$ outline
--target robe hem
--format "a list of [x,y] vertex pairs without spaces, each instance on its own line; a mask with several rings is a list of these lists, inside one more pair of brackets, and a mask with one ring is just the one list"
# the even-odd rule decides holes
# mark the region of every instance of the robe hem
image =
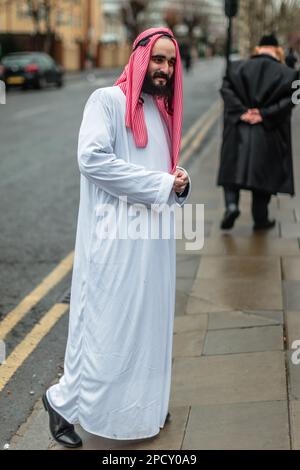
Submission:
[[131,440],[136,440],[149,439],[154,437],[158,435],[163,427],[159,427],[159,430],[153,434],[149,435],[145,435],[136,437],[119,437],[113,436],[103,433],[92,431],[88,426],[81,424],[83,423],[77,420],[74,424],[76,425],[80,425],[82,428],[84,430],[90,434],[97,435],[95,436],[101,437],[112,440],[118,440],[122,441]]
[[115,440],[123,440],[121,441],[130,440],[149,439],[158,435],[159,434],[161,429],[163,429],[164,425],[160,426],[159,425],[159,430],[153,434],[144,436],[134,437],[121,437],[111,436],[104,433],[92,431],[89,427],[82,423],[78,418],[69,420],[71,419],[67,417],[67,416],[55,407],[51,398],[49,398],[49,390],[47,390],[46,395],[51,407],[67,421],[71,424],[74,425],[79,425],[83,428],[82,429],[91,434],[108,439]]

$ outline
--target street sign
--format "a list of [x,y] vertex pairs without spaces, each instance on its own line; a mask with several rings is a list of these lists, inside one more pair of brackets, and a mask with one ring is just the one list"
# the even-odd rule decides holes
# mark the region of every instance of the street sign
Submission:
[[225,15],[229,18],[235,17],[237,15],[238,11],[239,1],[237,0],[225,0]]

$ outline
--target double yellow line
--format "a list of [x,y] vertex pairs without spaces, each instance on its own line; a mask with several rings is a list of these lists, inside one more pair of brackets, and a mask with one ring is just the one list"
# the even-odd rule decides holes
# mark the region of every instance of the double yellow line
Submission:
[[[25,337],[9,356],[6,360],[0,367],[0,393],[16,371],[39,344],[42,339],[53,327],[56,323],[69,308],[68,304],[57,304],[52,307],[29,333]],[[17,307],[7,314],[0,324],[0,339],[4,340],[7,335],[25,316],[44,297],[71,271],[73,263],[74,252],[71,252],[67,257],[63,259],[55,269],[32,291],[21,301]]]
[[[58,321],[69,309],[69,304],[58,303],[53,306],[25,337],[0,367],[0,393],[17,370],[35,349],[41,341],[55,325]],[[17,307],[7,314],[7,316],[0,323],[0,339],[4,340],[10,331],[26,316],[28,312],[40,302],[66,275],[70,273],[73,265],[74,252],[70,252],[49,275],[45,277],[41,283],[23,299]],[[220,115],[221,111],[221,105],[217,101],[206,113],[197,120],[182,139],[182,155],[180,164],[184,165],[195,152],[209,131]]]
[[221,101],[216,101],[207,112],[200,117],[189,130],[182,140],[182,152],[180,161],[180,165],[183,166],[187,163],[199,147],[206,136],[219,117],[222,111]]

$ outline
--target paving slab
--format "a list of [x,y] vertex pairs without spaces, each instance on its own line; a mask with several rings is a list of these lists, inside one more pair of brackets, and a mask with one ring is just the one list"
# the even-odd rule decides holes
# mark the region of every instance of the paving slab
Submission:
[[245,309],[254,310],[258,309],[269,310],[281,310],[283,306],[281,287],[281,282],[277,281],[251,280],[251,290],[249,287],[249,280],[243,279],[230,279],[214,279],[213,283],[210,279],[196,279],[192,290],[191,295],[201,301],[205,301],[216,307],[215,311],[218,311],[221,307],[225,310],[238,310]]
[[177,259],[176,268],[177,269],[176,288],[176,298],[175,315],[176,317],[184,315],[185,312],[189,294],[193,284],[197,272],[200,259],[200,256],[177,255]]
[[280,223],[284,222],[293,223],[299,222],[298,221],[296,217],[296,210],[292,208],[288,209],[287,207],[283,212],[281,209],[277,208],[276,209],[272,209],[272,213],[271,217],[277,219],[275,220]]
[[285,310],[290,311],[295,311],[299,310],[300,312],[300,281],[283,281],[283,290],[284,294],[283,298],[284,302],[284,306]]
[[176,283],[176,290],[189,294],[190,291],[193,286],[194,282],[194,278],[193,277],[187,278],[189,277],[182,277],[184,278],[178,277],[177,276]]
[[217,236],[214,238],[205,240],[203,249],[199,251],[201,254],[218,255],[226,255],[231,256],[235,255],[242,256],[268,256],[299,255],[299,245],[297,240],[270,239],[262,235],[258,237],[240,238],[235,237],[232,231],[232,234],[222,235]]
[[300,340],[300,311],[287,311],[286,314],[286,324],[287,334],[288,344],[288,348],[290,348],[292,344],[295,340]]
[[224,312],[228,311],[228,312],[232,311],[232,309],[227,307],[227,308],[222,305],[218,305],[210,300],[201,298],[201,299],[197,296],[195,296],[191,294],[188,299],[188,301],[186,307],[186,314],[189,315],[193,315],[204,314],[212,312]]
[[230,257],[218,256],[214,257],[210,256],[203,256],[201,259],[196,279],[249,279],[266,281],[269,280],[281,281],[281,266],[279,257],[244,257],[234,256]]
[[175,318],[174,327],[174,334],[189,332],[197,331],[201,330],[205,331],[207,329],[208,321],[208,316],[205,314],[201,315],[197,315],[189,316],[186,315]]
[[181,279],[188,278],[186,279],[195,278],[197,273],[200,260],[200,256],[199,256],[178,255],[176,261],[176,269],[177,277]]
[[[234,236],[241,238],[253,238],[258,239],[261,237],[267,238],[271,238],[275,239],[279,237],[280,231],[280,226],[278,222],[275,227],[271,229],[264,233],[257,232],[253,233],[253,222],[250,215],[246,216],[248,217],[244,216],[245,223],[239,218],[236,222],[234,226],[234,232],[229,232],[225,231],[222,233],[234,233]],[[220,232],[220,221],[215,224],[212,231],[212,235],[218,235]]]
[[217,209],[205,209],[204,216],[205,221],[219,224],[223,215],[223,210]]
[[294,223],[283,222],[282,224],[281,222],[281,234],[282,238],[287,239],[295,239],[300,238],[300,224]]
[[292,257],[283,257],[282,260],[282,272],[283,280],[290,281],[299,281],[300,283],[300,256],[294,256]]
[[298,195],[294,197],[285,196],[283,195],[279,195],[278,197],[279,201],[279,205],[280,209],[292,208],[299,209],[300,209],[300,198]]
[[243,311],[230,311],[228,312],[222,312],[210,313],[208,316],[208,330],[216,330],[236,328],[244,328],[249,327],[260,326],[283,325],[283,313],[280,311],[263,311],[259,312],[251,311],[253,312]]
[[252,327],[231,329],[208,331],[205,340],[203,352],[204,355],[218,355],[265,351],[283,350],[283,330],[282,326],[263,326],[259,327]]
[[180,333],[174,335],[173,346],[173,357],[194,357],[199,356],[202,354],[206,332],[202,330],[203,331],[196,331]]
[[184,315],[186,311],[187,304],[188,302],[189,296],[187,293],[177,290],[176,291],[176,296],[175,313],[175,317],[179,317]]
[[[291,400],[300,400],[300,312],[291,312],[286,312],[286,321],[287,343],[287,354],[288,376],[289,392]],[[292,344],[296,341],[298,341],[298,344]]]
[[213,404],[236,403],[287,400],[285,365],[285,357],[283,352],[279,351],[263,352],[194,358],[175,358],[173,365],[173,379],[171,400],[172,406],[180,406]]
[[296,401],[294,400],[290,402],[290,409],[291,431],[292,449],[295,450],[300,450],[300,401]]
[[290,449],[289,433],[289,422],[287,404],[284,400],[283,401],[264,402],[228,404],[197,406],[192,406],[185,437],[183,445],[183,449],[215,450],[286,450]]
[[300,208],[294,208],[296,209],[292,209],[295,216],[295,218],[296,222],[300,222]]

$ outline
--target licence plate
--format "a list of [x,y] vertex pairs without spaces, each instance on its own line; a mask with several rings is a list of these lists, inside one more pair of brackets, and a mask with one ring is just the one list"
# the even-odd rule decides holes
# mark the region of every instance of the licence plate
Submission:
[[18,85],[23,84],[25,80],[24,77],[18,76],[14,76],[16,77],[8,77],[7,80],[7,84],[10,85]]

